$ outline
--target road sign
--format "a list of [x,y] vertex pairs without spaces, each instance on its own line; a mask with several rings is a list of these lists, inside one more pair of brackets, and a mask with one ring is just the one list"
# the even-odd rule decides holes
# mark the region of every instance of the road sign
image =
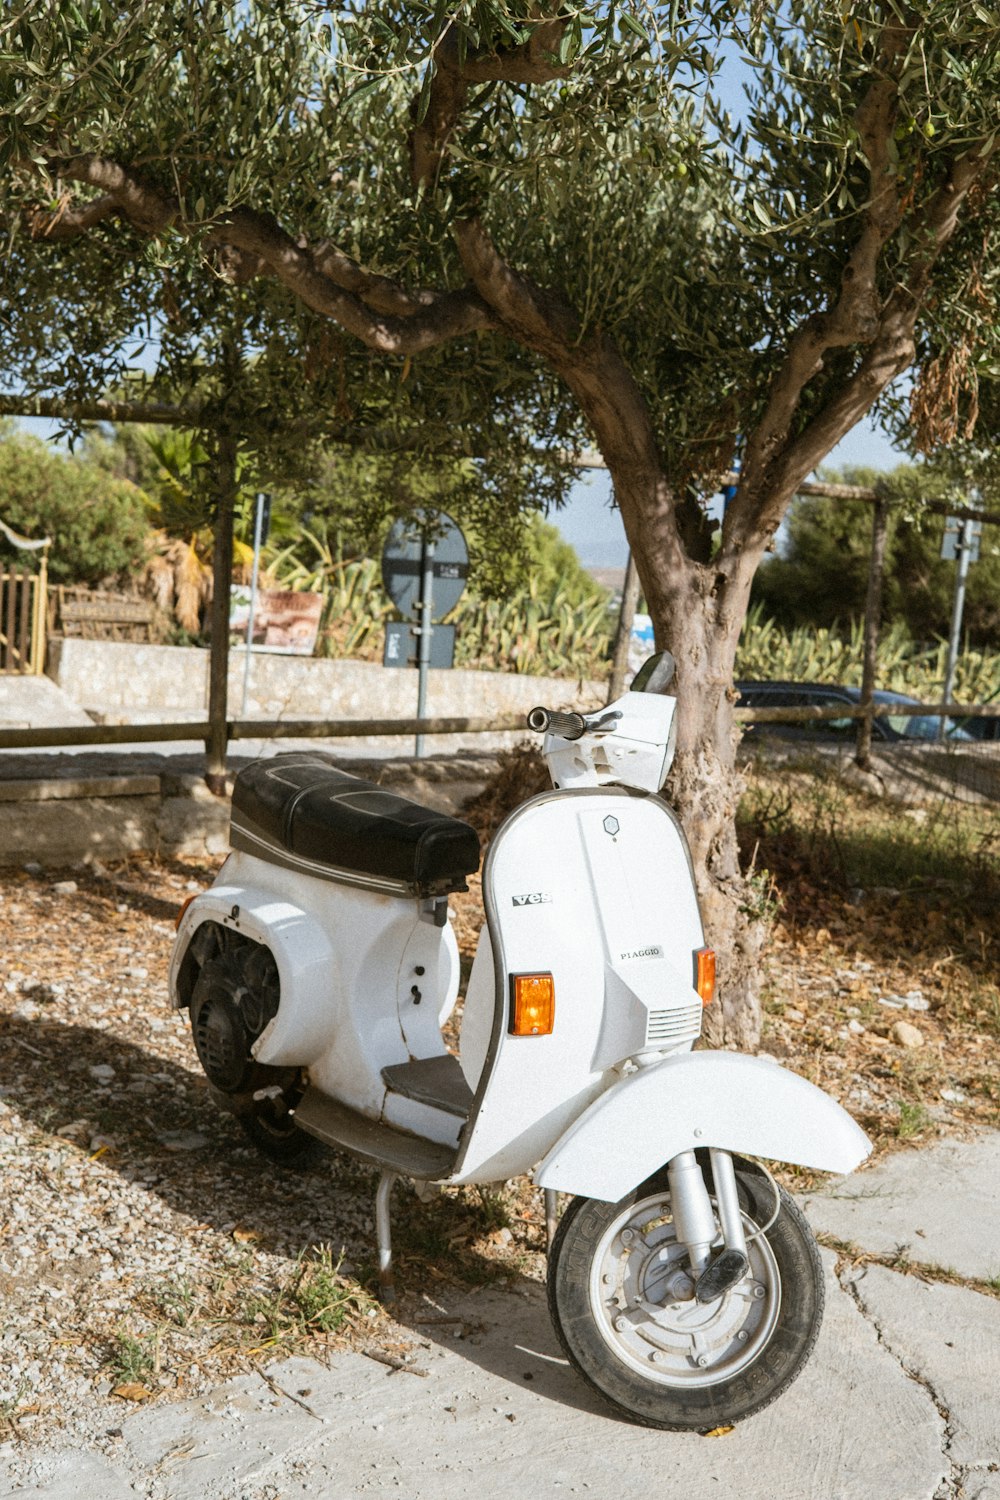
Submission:
[[[383,667],[417,667],[419,660],[419,629],[404,622],[392,622],[387,624],[383,660]],[[454,663],[455,627],[450,625],[436,625],[430,639],[429,667],[435,669],[451,669]]]
[[464,592],[469,569],[468,550],[461,531],[453,520],[443,512],[424,508],[395,522],[389,533],[382,556],[382,578],[387,593],[403,616],[415,616],[420,602],[422,577],[429,560],[432,579],[432,620],[441,620],[455,607]]
[[940,557],[945,560],[957,560],[960,550],[967,552],[969,564],[979,559],[982,523],[948,515],[946,522]]

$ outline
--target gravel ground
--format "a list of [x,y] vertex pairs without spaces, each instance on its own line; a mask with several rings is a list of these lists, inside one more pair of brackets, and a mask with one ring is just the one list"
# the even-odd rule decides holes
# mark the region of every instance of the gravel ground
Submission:
[[[419,1356],[421,1322],[435,1322],[435,1286],[543,1278],[541,1205],[528,1186],[496,1195],[458,1188],[423,1206],[401,1185],[395,1194],[394,1240],[403,1301],[393,1322],[374,1301],[374,1174],[331,1152],[301,1171],[275,1168],[246,1144],[237,1124],[211,1104],[186,1021],[166,1008],[166,975],[177,906],[215,874],[209,866],[139,857],[117,868],[0,871],[0,1444],[47,1438],[63,1426],[95,1443],[112,1442],[124,1412],[138,1403],[189,1396],[282,1354],[346,1344],[390,1365]],[[802,883],[772,932],[764,1048],[841,1099],[885,1150],[1000,1121],[995,988],[953,959],[962,949],[946,910],[912,909],[892,891],[856,904]],[[458,942],[469,960],[482,912],[475,883],[456,903]],[[790,1185],[802,1189],[809,1179],[791,1172]]]
[[[108,1423],[131,1402],[197,1393],[230,1374],[299,1347],[347,1342],[385,1360],[405,1357],[409,1340],[368,1295],[374,1280],[373,1174],[329,1152],[305,1170],[278,1169],[247,1145],[237,1124],[211,1104],[186,1021],[166,1008],[166,976],[176,908],[187,893],[205,886],[214,872],[204,866],[139,858],[116,870],[11,871],[0,877],[0,1291],[0,1440],[41,1436],[60,1424],[95,1423],[94,1391],[107,1399]],[[477,1281],[534,1271],[541,1232],[530,1197],[521,1219],[480,1195],[456,1191],[427,1208],[399,1189],[396,1227],[400,1280],[424,1293],[436,1274]]]

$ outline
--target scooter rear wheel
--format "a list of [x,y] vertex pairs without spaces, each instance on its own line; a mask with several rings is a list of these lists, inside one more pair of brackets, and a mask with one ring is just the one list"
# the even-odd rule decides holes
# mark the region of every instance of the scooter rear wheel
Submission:
[[253,1101],[251,1108],[239,1112],[237,1117],[242,1128],[255,1147],[272,1161],[286,1166],[305,1167],[311,1166],[323,1158],[325,1150],[321,1142],[298,1127],[288,1109],[287,1097],[283,1095]]
[[667,1172],[659,1173],[616,1204],[576,1197],[563,1216],[552,1247],[548,1280],[549,1305],[555,1327],[568,1357],[589,1384],[631,1420],[662,1429],[704,1431],[749,1417],[774,1401],[799,1375],[818,1337],[824,1298],[822,1266],[810,1228],[792,1200],[782,1191],[779,1215],[763,1235],[757,1231],[774,1213],[774,1193],[766,1179],[750,1171],[737,1170],[737,1183],[748,1238],[749,1272],[716,1301],[702,1304],[694,1298],[684,1248],[674,1237]]

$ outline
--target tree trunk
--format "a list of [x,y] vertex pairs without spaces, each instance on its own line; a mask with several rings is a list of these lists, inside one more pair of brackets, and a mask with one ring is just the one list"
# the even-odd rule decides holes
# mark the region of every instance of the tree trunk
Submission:
[[[760,1039],[759,960],[766,929],[754,910],[753,888],[741,869],[736,830],[736,812],[743,784],[735,762],[739,738],[730,691],[738,633],[724,628],[717,618],[712,599],[695,590],[687,609],[677,612],[668,625],[665,643],[677,658],[678,735],[677,752],[666,792],[682,820],[691,850],[707,942],[717,951],[718,977],[716,1000],[706,1013],[706,1033],[715,1044],[732,1044],[743,1050],[755,1050]],[[664,626],[656,621],[658,638]]]
[[[766,932],[752,883],[741,869],[736,831],[736,811],[743,784],[736,762],[740,735],[733,713],[732,685],[736,651],[758,554],[744,553],[730,576],[717,572],[712,562],[693,562],[661,529],[659,547],[649,544],[651,529],[647,520],[632,538],[640,576],[654,625],[657,647],[672,651],[678,666],[672,690],[678,698],[677,752],[665,793],[681,819],[691,852],[707,943],[717,951],[717,996],[705,1015],[705,1033],[714,1044],[754,1051],[760,1039],[759,961]],[[650,499],[632,491],[628,511],[644,509]],[[650,482],[656,494],[663,488],[662,475]]]

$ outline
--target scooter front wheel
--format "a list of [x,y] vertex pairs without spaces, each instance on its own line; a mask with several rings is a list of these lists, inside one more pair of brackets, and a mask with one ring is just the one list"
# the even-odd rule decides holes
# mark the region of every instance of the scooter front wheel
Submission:
[[749,1269],[742,1279],[712,1302],[697,1301],[684,1246],[675,1239],[666,1173],[657,1174],[617,1204],[575,1198],[562,1218],[550,1255],[548,1293],[553,1322],[568,1357],[589,1384],[631,1420],[662,1429],[704,1431],[748,1417],[773,1402],[800,1373],[818,1336],[824,1301],[822,1266],[809,1226],[791,1199],[781,1191],[780,1212],[764,1234],[759,1230],[774,1214],[774,1192],[767,1180],[750,1171],[737,1171],[737,1184],[748,1241]]

